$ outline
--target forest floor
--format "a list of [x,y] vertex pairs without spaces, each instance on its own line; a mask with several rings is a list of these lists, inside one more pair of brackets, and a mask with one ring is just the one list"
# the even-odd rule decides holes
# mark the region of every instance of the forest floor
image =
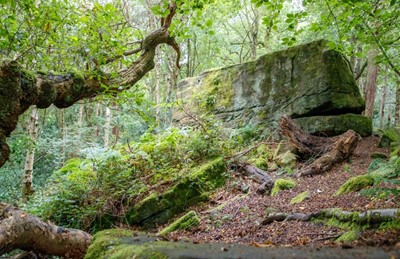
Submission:
[[[373,209],[400,208],[400,197],[389,196],[383,199],[373,199],[363,196],[356,192],[336,197],[333,195],[341,185],[351,177],[365,173],[372,160],[371,154],[375,152],[389,154],[388,148],[377,148],[379,137],[373,136],[361,140],[349,162],[339,164],[324,174],[311,177],[298,178],[296,187],[289,190],[280,191],[276,196],[262,195],[256,193],[259,184],[250,178],[242,175],[235,175],[224,188],[215,194],[209,202],[192,208],[201,218],[201,225],[189,231],[177,231],[168,235],[168,239],[175,240],[189,240],[195,243],[204,242],[217,243],[233,243],[246,244],[258,247],[291,246],[310,246],[314,247],[335,246],[349,247],[366,246],[386,246],[400,248],[400,230],[388,230],[384,231],[374,230],[363,231],[357,240],[350,243],[338,243],[334,240],[346,231],[336,227],[311,222],[293,221],[273,222],[267,225],[261,224],[269,212],[298,212],[305,213],[316,212],[322,209],[331,208],[339,208],[349,211],[364,211]],[[292,198],[304,191],[310,191],[310,198],[298,204],[289,204]],[[164,225],[158,229],[163,229]],[[247,190],[246,194],[243,190]]]

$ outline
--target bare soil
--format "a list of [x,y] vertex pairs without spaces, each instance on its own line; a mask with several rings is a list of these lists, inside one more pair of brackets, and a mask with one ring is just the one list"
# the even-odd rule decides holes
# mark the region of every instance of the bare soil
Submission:
[[[293,221],[276,222],[266,225],[260,224],[269,212],[300,212],[304,213],[315,212],[327,208],[339,208],[349,211],[364,211],[373,209],[394,208],[400,208],[400,198],[391,196],[383,199],[373,199],[360,195],[358,191],[337,197],[333,196],[339,187],[351,177],[365,173],[372,160],[371,153],[378,152],[388,155],[389,151],[387,148],[377,148],[379,137],[371,136],[360,141],[352,157],[348,162],[339,164],[324,174],[315,176],[296,179],[298,185],[291,190],[281,191],[275,196],[262,195],[255,193],[259,185],[249,177],[235,175],[224,188],[215,194],[209,202],[192,208],[197,212],[201,219],[201,225],[189,231],[178,231],[170,234],[168,238],[172,240],[189,240],[193,242],[230,243],[248,244],[259,247],[280,246],[310,246],[314,247],[329,246],[386,246],[400,248],[400,230],[391,230],[387,231],[369,230],[362,232],[358,240],[345,244],[338,244],[334,240],[346,231],[336,227],[309,222]],[[292,198],[304,191],[310,191],[311,198],[297,204],[289,204]],[[162,229],[165,225],[158,228]]]

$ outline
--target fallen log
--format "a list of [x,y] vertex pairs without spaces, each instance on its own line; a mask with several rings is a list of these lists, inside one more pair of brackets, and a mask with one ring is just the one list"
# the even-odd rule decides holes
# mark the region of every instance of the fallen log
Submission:
[[294,220],[305,221],[309,221],[314,218],[323,219],[329,219],[334,218],[341,222],[349,222],[359,224],[379,224],[384,222],[388,222],[394,220],[400,220],[400,209],[384,209],[370,210],[363,212],[355,212],[343,211],[339,209],[331,209],[324,209],[317,212],[307,214],[301,213],[282,213],[282,212],[270,214],[262,221],[261,225],[266,225],[271,223],[275,221],[287,221]]
[[323,173],[332,168],[334,164],[342,162],[349,158],[353,153],[360,139],[359,135],[352,130],[350,130],[338,136],[328,138],[315,136],[308,134],[301,130],[291,119],[284,115],[280,121],[280,125],[281,133],[289,138],[290,143],[295,146],[303,157],[308,157],[317,158],[308,166],[299,170],[296,174],[297,177],[304,176],[310,176]]
[[20,249],[26,251],[32,251],[36,254],[59,256],[67,258],[84,258],[87,249],[91,242],[92,236],[84,231],[57,226],[50,222],[45,222],[35,216],[31,215],[12,206],[4,203],[0,203],[0,256],[16,249]]
[[256,192],[260,194],[264,194],[265,193],[269,194],[271,191],[274,185],[275,179],[268,174],[268,172],[250,164],[236,162],[232,162],[231,165],[232,166],[242,173],[247,176],[254,176],[254,180],[259,183],[262,184],[257,188]]

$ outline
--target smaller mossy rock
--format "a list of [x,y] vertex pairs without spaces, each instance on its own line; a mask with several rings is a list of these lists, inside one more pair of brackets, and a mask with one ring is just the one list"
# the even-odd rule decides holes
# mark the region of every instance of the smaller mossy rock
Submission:
[[160,231],[158,235],[159,235],[163,236],[169,233],[173,232],[177,230],[188,230],[199,225],[201,223],[199,218],[195,211],[191,211],[186,214],[171,224]]
[[267,159],[263,157],[258,157],[260,158],[255,159],[253,163],[256,167],[265,171],[269,170],[268,169],[268,163]]
[[295,204],[300,203],[306,199],[308,199],[312,196],[310,196],[310,192],[308,191],[304,191],[306,192],[303,192],[294,197],[291,201],[290,204]]
[[345,242],[345,243],[354,241],[358,239],[359,235],[359,231],[355,230],[351,230],[351,231],[346,232],[340,236],[340,237],[336,239],[336,242]]
[[130,209],[126,215],[129,224],[140,225],[145,228],[150,228],[154,227],[158,224],[163,224],[168,222],[171,218],[185,210],[187,208],[200,202],[207,201],[209,192],[210,192],[221,186],[225,183],[227,176],[225,173],[225,162],[223,158],[218,158],[200,167],[195,169],[177,182],[176,184],[162,193],[153,193]]
[[301,128],[308,133],[313,135],[317,135],[332,136],[339,135],[351,129],[363,137],[370,136],[372,133],[372,121],[370,118],[360,115],[348,113],[349,114],[334,115],[305,117],[299,118],[294,119],[295,123]]
[[119,245],[121,242],[120,238],[125,237],[130,237],[134,236],[134,232],[130,230],[116,229],[108,229],[96,233],[93,237],[91,244],[88,249],[86,253],[85,258],[103,258],[107,253],[109,247]]
[[379,143],[378,146],[381,147],[389,147],[393,141],[394,142],[400,143],[400,129],[395,127],[391,127],[391,128],[386,129],[383,133]]
[[369,156],[374,159],[387,159],[388,157],[387,155],[382,153],[376,152],[373,153]]
[[280,190],[287,190],[292,188],[296,186],[296,182],[292,179],[290,178],[286,178],[288,179],[277,179],[274,184],[274,185],[273,189],[272,187],[271,196],[277,195]]
[[358,191],[374,184],[374,178],[370,175],[361,175],[359,176],[351,177],[348,181],[341,186],[335,193],[334,196],[337,196],[345,194],[352,192]]
[[290,151],[286,151],[285,153],[279,155],[275,158],[275,162],[278,166],[292,169],[296,166],[297,156],[291,152]]

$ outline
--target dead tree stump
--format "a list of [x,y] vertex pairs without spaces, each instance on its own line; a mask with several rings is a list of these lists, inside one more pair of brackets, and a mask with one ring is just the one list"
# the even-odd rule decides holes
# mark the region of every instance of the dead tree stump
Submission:
[[309,157],[317,158],[310,165],[300,170],[296,174],[297,177],[304,176],[310,176],[323,173],[332,168],[334,164],[344,161],[350,157],[354,151],[360,139],[359,135],[352,130],[349,130],[341,135],[333,137],[319,137],[308,134],[301,130],[291,119],[284,115],[280,121],[280,129],[282,134],[288,137],[291,144],[297,148],[300,154]]

